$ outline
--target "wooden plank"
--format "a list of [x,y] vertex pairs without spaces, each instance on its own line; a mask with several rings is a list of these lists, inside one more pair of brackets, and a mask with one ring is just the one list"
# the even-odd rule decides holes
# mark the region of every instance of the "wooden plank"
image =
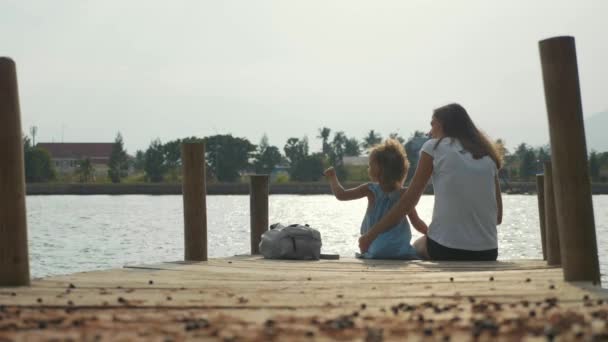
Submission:
[[[423,337],[427,328],[440,336],[445,332],[468,339],[479,333],[479,321],[485,319],[499,327],[500,337],[506,340],[542,335],[547,324],[574,316],[579,317],[580,333],[589,338],[606,331],[605,322],[608,315],[608,292],[588,283],[567,283],[563,281],[561,268],[547,267],[542,260],[522,260],[492,263],[444,263],[343,259],[336,261],[305,262],[264,260],[258,257],[241,256],[200,262],[172,262],[50,277],[34,281],[31,287],[0,288],[0,338],[20,340],[55,337],[62,340],[71,337],[95,339],[95,334],[108,338],[143,340],[164,337],[176,340],[188,338],[236,338],[246,340],[309,340],[311,336],[318,340],[371,340],[381,330],[385,339],[409,337],[415,339]],[[560,336],[577,336],[572,325],[560,324]]]

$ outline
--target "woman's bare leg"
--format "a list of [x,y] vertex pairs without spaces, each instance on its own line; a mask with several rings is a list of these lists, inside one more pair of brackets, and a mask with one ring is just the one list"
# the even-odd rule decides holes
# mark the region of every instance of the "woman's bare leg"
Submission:
[[424,260],[429,260],[430,258],[427,251],[427,240],[426,235],[419,238],[414,242],[413,246],[420,257]]

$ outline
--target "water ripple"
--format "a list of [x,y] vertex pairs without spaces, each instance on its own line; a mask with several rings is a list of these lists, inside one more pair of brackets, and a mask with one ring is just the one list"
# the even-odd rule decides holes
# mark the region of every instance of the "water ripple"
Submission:
[[[44,276],[118,267],[128,264],[150,263],[183,259],[183,206],[182,197],[178,195],[156,196],[135,195],[101,196],[28,196],[27,200],[31,270],[34,277]],[[269,222],[307,223],[321,231],[323,239],[323,253],[338,253],[343,256],[353,256],[356,249],[360,226],[366,206],[365,200],[341,202],[328,195],[303,196],[295,195],[272,195],[269,201]],[[225,257],[249,252],[249,196],[228,196],[207,196],[209,257]],[[539,223],[536,197],[523,195],[504,195],[504,222],[499,228],[499,259],[540,258],[542,254],[540,243]],[[601,268],[604,284],[608,283],[608,196],[599,195],[593,197]],[[423,196],[417,207],[420,216],[428,223],[431,219],[434,196]],[[421,235],[413,230],[413,239]]]

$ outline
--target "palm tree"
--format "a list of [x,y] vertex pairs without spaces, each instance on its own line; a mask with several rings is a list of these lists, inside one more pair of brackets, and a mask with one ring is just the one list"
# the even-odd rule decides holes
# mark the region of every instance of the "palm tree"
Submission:
[[322,152],[327,155],[329,154],[331,149],[329,144],[328,141],[331,131],[332,130],[326,127],[324,127],[319,129],[319,136],[316,137],[322,139]]
[[378,144],[382,141],[382,138],[380,134],[375,132],[373,129],[369,131],[367,136],[363,138],[362,147],[367,150]]
[[389,138],[392,139],[396,140],[402,145],[406,144],[405,143],[405,139],[398,134],[400,133],[394,132],[389,134]]

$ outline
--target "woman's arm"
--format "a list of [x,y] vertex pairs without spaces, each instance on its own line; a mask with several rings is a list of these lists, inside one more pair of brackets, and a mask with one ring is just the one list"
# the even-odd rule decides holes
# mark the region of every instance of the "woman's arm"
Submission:
[[396,205],[375,225],[364,235],[359,238],[359,246],[362,252],[366,251],[377,236],[383,232],[389,229],[396,224],[407,214],[414,208],[423,192],[431,176],[433,169],[433,158],[426,153],[421,153],[420,159],[414,176],[406,192],[400,198]]
[[496,177],[495,175],[495,189],[496,193],[497,209],[497,225],[500,225],[502,222],[503,211],[502,198],[499,180],[497,175]]
[[324,174],[328,180],[333,193],[336,198],[341,201],[345,201],[359,199],[365,197],[369,197],[370,191],[367,183],[361,185],[355,188],[349,189],[344,189],[340,183],[336,175],[335,169],[331,167],[324,171]]

